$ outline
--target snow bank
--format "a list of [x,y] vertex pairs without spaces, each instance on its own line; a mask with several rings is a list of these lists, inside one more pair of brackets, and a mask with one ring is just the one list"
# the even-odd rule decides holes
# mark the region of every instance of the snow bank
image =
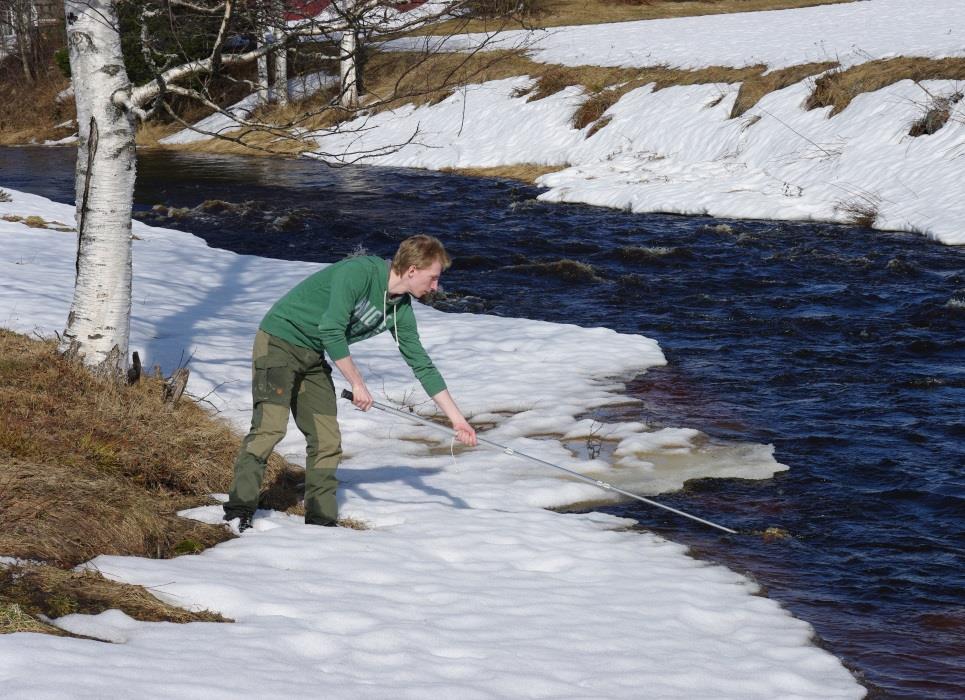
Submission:
[[535,61],[573,66],[586,65],[635,67],[662,66],[687,69],[714,66],[745,66],[765,64],[772,70],[809,62],[837,61],[846,67],[868,61],[899,56],[958,57],[965,51],[965,11],[960,0],[930,0],[925,11],[920,0],[865,0],[858,2],[775,11],[736,13],[509,32],[465,35],[442,39],[432,37],[396,41],[388,45],[397,49],[434,48],[442,40],[447,51],[523,47]]
[[[333,698],[519,697],[694,698],[859,698],[865,692],[834,657],[810,643],[811,626],[793,618],[743,576],[687,557],[684,548],[655,536],[621,531],[628,521],[600,514],[562,515],[538,507],[599,497],[594,487],[542,473],[507,454],[458,448],[454,458],[429,429],[346,407],[341,418],[347,455],[341,471],[341,512],[371,524],[369,531],[309,527],[282,513],[260,511],[246,535],[200,554],[165,561],[106,556],[90,562],[107,576],[146,586],[178,606],[214,609],[236,620],[233,624],[138,623],[114,611],[95,616],[69,616],[57,622],[66,629],[116,642],[112,644],[28,634],[0,635],[0,682],[11,699],[108,696],[234,698],[251,693],[278,698],[311,692]],[[583,412],[621,399],[622,378],[665,361],[654,341],[605,330],[417,308],[423,338],[463,408],[479,420],[498,423],[490,435],[515,447],[584,471],[625,472],[646,483],[645,459],[683,460],[701,450],[701,435],[687,429],[649,435],[639,422],[607,427],[629,461],[619,468],[579,462],[552,433],[578,439],[588,428]],[[183,354],[192,356],[190,392],[207,395],[239,429],[248,421],[249,342],[268,305],[317,265],[240,256],[210,248],[189,234],[136,224],[132,341],[147,363],[173,368]],[[48,334],[62,325],[71,295],[74,235],[0,220],[0,325]],[[377,395],[418,403],[423,398],[387,336],[358,345],[352,352]],[[0,213],[70,222],[72,208],[16,192]],[[206,506],[185,515],[217,523],[221,509]],[[763,478],[783,467],[761,457],[752,476]],[[303,447],[292,433],[281,447],[294,457]],[[714,460],[703,459],[703,474],[717,474]]]
[[[525,77],[470,86],[432,107],[407,108],[342,125],[342,134],[319,133],[320,150],[353,158],[363,152],[383,153],[370,162],[419,168],[484,167],[530,163],[564,168],[539,180],[548,190],[540,199],[588,203],[633,211],[846,222],[872,217],[877,228],[918,231],[948,244],[965,244],[965,202],[958,195],[958,181],[965,154],[965,99],[954,105],[947,125],[935,134],[914,138],[908,130],[938,99],[961,93],[963,85],[955,81],[902,82],[858,97],[842,113],[830,118],[830,108],[806,111],[803,106],[814,78],[771,94],[738,119],[728,118],[740,85],[714,84],[674,87],[654,92],[651,85],[630,92],[604,114],[609,123],[594,134],[571,127],[571,117],[586,97],[577,86],[535,103],[514,95],[532,85]],[[812,61],[838,61],[845,66],[896,56],[965,56],[965,8],[959,0],[935,0],[924,13],[916,0],[869,0],[792,10],[707,16],[505,33],[487,48],[525,45],[535,60],[570,65],[702,67],[766,64],[771,70]],[[483,35],[447,38],[447,49],[478,47]],[[389,146],[406,142],[416,134],[413,142],[395,153]]]
[[539,199],[587,203],[639,212],[660,212],[735,217],[850,222],[862,214],[871,214],[877,228],[918,231],[948,244],[965,244],[965,201],[956,194],[965,152],[965,99],[954,105],[947,125],[932,136],[909,137],[910,125],[924,114],[932,95],[951,95],[963,88],[953,81],[903,81],[876,92],[859,95],[844,111],[830,118],[830,108],[805,111],[803,104],[811,87],[808,80],[769,94],[740,118],[729,118],[739,85],[715,84],[672,87],[657,91],[650,85],[631,91],[605,113],[610,123],[588,137],[591,126],[576,130],[570,120],[586,96],[575,86],[533,103],[515,95],[533,85],[529,78],[519,77],[469,87],[432,106],[408,107],[343,124],[343,134],[318,134],[320,145],[330,154],[386,150],[417,135],[411,144],[368,161],[376,164],[426,168],[477,167],[531,163],[560,166],[562,170],[537,180],[548,189]]

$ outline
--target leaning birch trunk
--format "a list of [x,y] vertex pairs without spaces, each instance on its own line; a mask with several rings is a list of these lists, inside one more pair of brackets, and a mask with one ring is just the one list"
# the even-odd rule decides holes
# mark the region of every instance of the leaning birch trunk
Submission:
[[85,365],[113,375],[120,374],[126,368],[131,304],[131,218],[135,171],[135,129],[132,114],[114,104],[115,93],[127,95],[131,88],[122,57],[116,8],[111,0],[65,0],[69,57],[77,109],[79,145],[75,175],[76,219],[78,238],[74,297],[60,346],[61,351],[82,357]]
[[357,63],[356,40],[354,30],[349,26],[342,34],[339,49],[340,71],[341,82],[340,89],[340,103],[343,108],[354,109],[358,104]]

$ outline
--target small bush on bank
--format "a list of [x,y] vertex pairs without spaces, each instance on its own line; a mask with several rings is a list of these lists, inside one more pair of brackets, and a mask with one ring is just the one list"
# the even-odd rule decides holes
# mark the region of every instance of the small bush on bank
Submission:
[[957,92],[947,96],[933,96],[923,115],[912,123],[909,132],[909,136],[916,137],[935,134],[947,123],[951,116],[952,111],[955,105],[963,99],[963,92]]
[[873,228],[879,216],[880,198],[872,193],[858,193],[848,199],[838,202],[835,208],[837,212],[844,215],[846,223],[855,226],[865,228]]
[[603,127],[599,122],[606,110],[616,103],[622,95],[616,90],[611,89],[600,92],[590,96],[577,110],[573,117],[573,126],[577,129],[582,129],[592,123],[595,127],[588,136]]

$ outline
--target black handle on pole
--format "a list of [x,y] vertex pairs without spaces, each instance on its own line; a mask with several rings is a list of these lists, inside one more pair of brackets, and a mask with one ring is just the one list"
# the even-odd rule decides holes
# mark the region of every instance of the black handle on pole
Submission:
[[341,398],[348,399],[346,400],[354,401],[354,396],[351,391],[347,389],[343,389],[341,393]]

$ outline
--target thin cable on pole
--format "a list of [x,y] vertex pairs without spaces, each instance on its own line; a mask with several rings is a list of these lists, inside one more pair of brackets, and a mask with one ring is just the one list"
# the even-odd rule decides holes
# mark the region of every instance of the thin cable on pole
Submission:
[[[499,450],[508,455],[522,458],[566,473],[578,479],[596,486],[602,489],[611,491],[650,505],[673,513],[730,534],[740,534],[735,530],[721,525],[616,487],[604,481],[591,478],[571,469],[528,455],[477,435],[477,442]],[[451,436],[455,434],[454,430],[412,413],[400,410],[373,400],[373,407],[384,412],[396,415],[423,424],[441,431]],[[349,400],[353,399],[352,392],[343,389],[341,397]]]

